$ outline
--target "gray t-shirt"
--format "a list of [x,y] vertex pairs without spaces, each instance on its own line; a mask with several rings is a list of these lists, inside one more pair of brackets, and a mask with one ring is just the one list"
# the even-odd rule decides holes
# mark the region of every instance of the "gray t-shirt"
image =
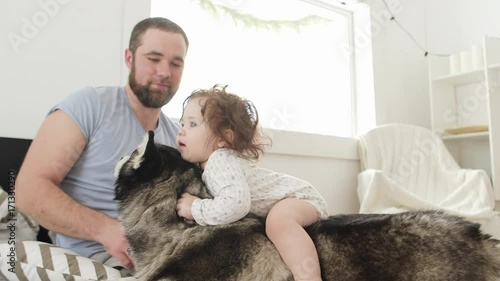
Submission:
[[[77,201],[84,205],[113,217],[117,218],[117,203],[114,199],[114,188],[115,178],[113,173],[116,164],[121,157],[131,154],[136,147],[141,143],[146,133],[140,124],[129,102],[124,87],[89,87],[80,90],[71,95],[50,110],[49,114],[59,109],[71,116],[81,129],[87,143],[80,157],[60,185],[61,189]],[[81,255],[88,257],[96,253],[104,251],[103,246],[97,242],[78,239],[55,233],[55,243],[58,245],[76,252]],[[159,124],[155,132],[155,142],[175,147],[175,140],[179,127],[162,113],[159,120]],[[68,149],[67,153],[68,159],[75,156]]]

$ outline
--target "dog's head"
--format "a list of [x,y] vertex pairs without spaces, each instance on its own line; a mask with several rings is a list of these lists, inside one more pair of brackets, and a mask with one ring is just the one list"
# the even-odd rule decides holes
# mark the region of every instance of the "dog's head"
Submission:
[[152,201],[159,200],[166,196],[175,197],[170,199],[176,200],[181,193],[185,191],[201,198],[207,198],[208,194],[201,180],[201,169],[196,165],[183,160],[178,150],[172,147],[154,143],[154,131],[149,131],[145,136],[143,141],[133,152],[130,156],[124,156],[117,164],[115,168],[115,175],[117,178],[115,186],[115,199],[123,203],[134,201],[139,197],[146,198]]

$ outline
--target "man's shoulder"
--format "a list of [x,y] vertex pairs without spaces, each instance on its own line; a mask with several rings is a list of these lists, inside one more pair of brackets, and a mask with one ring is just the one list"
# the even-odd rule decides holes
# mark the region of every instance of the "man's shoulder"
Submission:
[[124,93],[124,89],[123,87],[115,86],[92,86],[90,87],[86,87],[77,92],[79,92],[84,95],[94,96],[96,98],[115,98],[121,96],[122,93]]
[[89,87],[84,87],[77,90],[70,95],[66,97],[64,101],[69,102],[73,101],[79,103],[85,101],[96,101],[114,99],[120,97],[120,93],[125,89],[123,87],[113,86],[100,86],[96,87],[88,86]]
[[120,86],[95,86],[91,87],[86,87],[92,89],[96,92],[99,93],[114,93],[116,94],[121,92],[124,91],[124,87]]
[[123,87],[100,86],[98,87],[85,87],[75,91],[50,109],[48,115],[57,110],[61,110],[67,113],[75,120],[81,120],[81,128],[85,124],[89,124],[93,122],[92,120],[102,119],[103,115],[110,112],[114,109],[124,107],[125,101],[122,99],[126,99],[125,94],[120,94],[125,91]]
[[123,87],[100,86],[98,87],[87,87],[81,88],[77,90],[68,96],[55,106],[51,111],[56,108],[68,106],[73,107],[82,107],[88,106],[93,107],[97,107],[103,104],[113,103],[113,101],[118,101],[125,96],[120,94],[124,91]]

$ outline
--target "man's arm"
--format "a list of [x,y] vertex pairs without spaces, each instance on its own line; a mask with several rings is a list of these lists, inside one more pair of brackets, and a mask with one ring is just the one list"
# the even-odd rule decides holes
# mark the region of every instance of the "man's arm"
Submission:
[[85,138],[79,127],[72,118],[61,110],[57,110],[46,118],[30,147],[20,170],[16,183],[16,204],[20,210],[31,216],[39,223],[48,229],[65,235],[87,240],[92,240],[101,243],[109,253],[119,259],[123,265],[130,268],[132,264],[126,252],[128,244],[122,232],[118,221],[104,214],[82,205],[74,200],[60,189],[59,185],[78,159],[85,148],[86,144]]

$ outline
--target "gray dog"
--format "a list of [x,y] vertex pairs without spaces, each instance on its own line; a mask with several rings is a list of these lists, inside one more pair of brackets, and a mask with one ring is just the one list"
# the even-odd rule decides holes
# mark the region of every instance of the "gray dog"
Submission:
[[[197,166],[184,161],[176,149],[154,143],[154,134],[150,131],[141,145],[129,156],[124,157],[117,165],[116,198],[119,203],[119,218],[130,244],[131,254],[135,262],[135,276],[140,280],[199,281],[230,281],[237,280],[254,281],[293,280],[274,246],[266,237],[263,220],[250,215],[235,223],[221,226],[200,226],[177,217],[175,208],[177,199],[184,190],[201,198],[211,198],[201,180],[201,171]],[[389,281],[393,280],[404,281],[493,281],[500,276],[500,254],[499,241],[481,233],[478,225],[457,217],[434,211],[416,211],[397,214],[368,214],[335,215],[306,229],[317,246],[324,281],[355,281],[372,280]]]

